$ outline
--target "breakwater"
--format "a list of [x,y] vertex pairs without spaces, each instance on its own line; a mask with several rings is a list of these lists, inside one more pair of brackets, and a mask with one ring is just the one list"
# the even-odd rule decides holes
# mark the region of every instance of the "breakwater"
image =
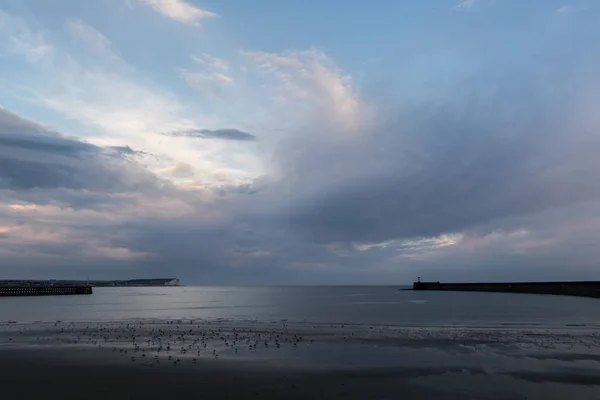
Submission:
[[20,285],[15,286],[0,286],[0,297],[7,296],[38,296],[61,295],[76,295],[93,294],[92,286],[88,285],[71,285],[67,286],[43,285],[34,286]]
[[451,283],[429,282],[422,282],[418,281],[413,283],[413,290],[442,291],[465,291],[488,292],[524,293],[535,294],[546,294],[575,296],[600,298],[600,281],[573,281],[551,282],[496,282],[474,283]]
[[0,287],[9,286],[72,286],[112,287],[144,287],[167,286],[180,286],[181,284],[179,279],[175,278],[152,278],[148,279],[113,280],[26,280],[0,280]]

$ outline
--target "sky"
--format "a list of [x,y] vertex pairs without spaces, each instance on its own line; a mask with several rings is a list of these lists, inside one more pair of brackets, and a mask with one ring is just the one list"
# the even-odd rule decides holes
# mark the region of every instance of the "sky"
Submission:
[[600,1],[584,0],[279,1],[155,0],[5,0],[0,3],[0,279],[110,279],[177,277],[185,284],[211,285],[406,284],[418,278],[438,281],[600,279]]

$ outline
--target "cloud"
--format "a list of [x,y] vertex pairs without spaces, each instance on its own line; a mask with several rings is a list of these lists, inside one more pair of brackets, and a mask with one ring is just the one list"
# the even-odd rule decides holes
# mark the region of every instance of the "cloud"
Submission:
[[209,93],[224,100],[228,99],[229,90],[234,86],[234,80],[227,73],[229,69],[229,63],[222,59],[205,54],[198,56],[192,56],[191,59],[196,63],[196,67],[192,69],[181,68],[179,71],[181,76],[190,87]]
[[0,34],[4,34],[4,40],[0,42],[10,52],[23,56],[31,62],[38,62],[53,55],[53,46],[47,43],[44,37],[41,33],[31,31],[27,25],[22,20],[0,10]]
[[[431,238],[446,234],[454,235],[491,222],[564,207],[573,207],[584,202],[600,200],[600,186],[595,184],[600,165],[596,152],[600,149],[600,140],[595,133],[599,122],[589,105],[600,95],[599,86],[591,84],[593,75],[573,59],[542,76],[520,67],[519,71],[506,69],[500,79],[494,73],[483,70],[471,80],[452,88],[452,93],[442,94],[443,104],[432,103],[396,108],[394,114],[378,115],[376,124],[356,141],[326,141],[305,134],[300,146],[285,148],[278,161],[282,177],[250,200],[261,213],[259,204],[265,204],[264,215],[277,215],[306,239],[318,243],[375,243],[414,238]],[[306,130],[331,134],[332,126],[322,127],[317,118],[314,125],[305,126]],[[485,90],[494,87],[493,94]]]
[[107,146],[106,148],[114,151],[120,153],[127,155],[135,155],[148,154],[146,153],[141,151],[137,151],[133,149],[129,146],[127,145],[123,145],[125,146]]
[[[384,83],[395,92],[388,99],[379,87],[362,84],[320,50],[272,52],[244,51],[235,63],[187,48],[161,60],[148,76],[143,64],[128,64],[139,53],[127,53],[113,32],[102,33],[81,20],[70,20],[61,35],[35,29],[20,19],[11,17],[0,26],[2,50],[27,74],[14,73],[0,89],[2,95],[23,114],[47,116],[62,129],[54,129],[4,110],[0,114],[0,250],[9,274],[72,276],[92,270],[99,277],[172,275],[192,284],[364,283],[407,282],[417,276],[440,280],[544,276],[565,279],[574,269],[580,278],[597,272],[600,208],[598,114],[594,111],[600,95],[596,79],[598,61],[585,44],[568,52],[569,57],[553,57],[562,51],[552,46],[507,53],[490,60],[474,52],[477,66],[467,65],[470,74],[452,84],[436,85],[436,79],[448,81],[447,69],[419,71],[432,79],[424,86]],[[224,103],[173,84],[171,80],[182,77],[202,90],[229,100]],[[172,60],[186,60],[190,64],[178,69]],[[160,81],[155,78],[158,70],[171,72]],[[225,126],[241,129],[198,129]],[[474,44],[491,45],[481,37]],[[403,83],[415,76],[398,76]],[[461,46],[475,46],[468,39]],[[54,131],[80,135],[75,138]]]
[[179,177],[183,177],[192,176],[194,173],[193,167],[191,165],[184,163],[179,163],[170,171],[173,176]]
[[227,88],[232,86],[234,83],[233,79],[224,74],[216,72],[206,73],[189,71],[189,70],[182,69],[180,72],[182,77],[190,87],[210,93],[217,97],[225,99],[226,97],[226,92]]
[[217,17],[218,15],[209,11],[201,9],[183,0],[137,0],[140,2],[150,6],[156,11],[167,17],[182,23],[192,25],[198,25],[200,20],[204,19]]
[[52,226],[37,222],[0,227],[0,247],[4,256],[18,263],[36,258],[42,259],[44,263],[52,266],[53,262],[74,263],[82,261],[111,263],[118,262],[129,262],[151,258],[154,254],[140,252],[124,247],[111,245],[110,240],[97,234],[90,235],[90,232],[80,229],[72,229],[56,224]]
[[225,60],[203,53],[199,56],[193,56],[192,59],[199,64],[203,66],[207,66],[212,69],[217,70],[225,71],[229,70],[229,63]]
[[163,134],[166,135],[176,137],[197,138],[212,139],[220,139],[238,141],[256,141],[257,137],[249,133],[236,129],[191,129],[193,130],[169,132]]
[[152,253],[137,252],[127,248],[121,247],[93,247],[85,251],[84,255],[93,259],[97,258],[104,259],[122,261],[142,260],[151,257]]
[[335,124],[336,131],[343,130],[346,134],[358,132],[363,126],[367,111],[367,106],[362,101],[353,84],[350,76],[346,75],[321,51],[314,49],[306,51],[297,51],[280,54],[255,51],[243,51],[242,53],[256,72],[269,79],[265,84],[273,91],[275,100],[281,105],[288,107],[296,113],[292,121],[296,121],[299,115],[302,119],[309,118],[321,118],[323,123]]
[[[323,241],[358,241],[375,242],[395,238],[436,235],[459,231],[492,220],[600,198],[599,186],[591,184],[600,164],[589,148],[599,148],[598,139],[579,132],[571,132],[571,141],[561,144],[562,148],[554,148],[564,132],[569,132],[567,115],[552,115],[550,110],[530,111],[529,117],[535,120],[522,123],[492,122],[490,112],[474,110],[465,120],[453,121],[451,116],[423,114],[423,120],[414,121],[415,126],[406,130],[400,123],[381,128],[374,139],[378,147],[365,146],[364,150],[354,149],[353,157],[333,158],[326,163],[311,167],[311,154],[304,155],[301,166],[312,170],[305,175],[311,174],[313,168],[327,170],[335,166],[345,171],[345,177],[297,208],[291,222],[302,229],[312,238]],[[352,158],[362,160],[359,169],[351,163]],[[485,115],[485,120],[479,120],[478,114]],[[412,116],[419,118],[419,111]]]
[[185,201],[175,201],[178,193],[140,165],[128,158],[130,153],[94,145],[78,139],[64,136],[40,124],[23,118],[4,109],[0,109],[0,248],[5,260],[17,269],[34,261],[46,268],[81,268],[82,263],[121,263],[125,267],[130,263],[151,259],[155,255],[149,251],[138,251],[130,240],[125,224],[140,218],[153,218],[176,217],[184,209]]
[[16,189],[51,188],[102,190],[112,191],[156,188],[158,183],[155,177],[144,169],[105,149],[73,138],[67,138],[49,130],[36,123],[24,119],[3,109],[0,109],[0,188]]
[[114,50],[111,42],[98,30],[78,19],[71,19],[66,22],[66,29],[72,37],[85,45],[87,50],[92,52],[105,63],[113,67],[125,70],[131,68]]
[[[167,171],[179,163],[186,163],[192,165],[199,180],[203,178],[203,185],[207,186],[213,183],[214,170],[229,173],[230,183],[258,176],[256,156],[248,149],[229,146],[227,158],[222,156],[223,149],[217,141],[206,142],[202,147],[189,146],[182,141],[160,134],[166,132],[191,130],[198,126],[219,125],[218,113],[197,113],[197,105],[180,101],[168,87],[161,87],[144,78],[143,73],[133,68],[117,53],[104,34],[79,20],[71,20],[67,25],[68,40],[61,41],[52,36],[52,53],[37,61],[22,54],[27,69],[33,71],[36,77],[33,81],[18,74],[2,88],[7,95],[24,97],[31,104],[45,109],[76,125],[75,130],[86,132],[86,140],[90,143],[106,148],[127,150],[124,145],[136,150],[128,155],[140,162],[153,173]],[[48,36],[41,30],[36,32],[24,20],[10,16],[11,23],[4,36],[9,37],[23,30],[27,35],[49,42]],[[236,158],[235,168],[229,161]],[[5,42],[1,36],[0,43]]]

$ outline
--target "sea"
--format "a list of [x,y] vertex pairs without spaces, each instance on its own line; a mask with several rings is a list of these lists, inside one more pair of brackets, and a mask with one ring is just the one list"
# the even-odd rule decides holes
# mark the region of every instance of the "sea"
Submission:
[[181,287],[141,287],[95,288],[93,295],[0,298],[0,350],[57,351],[63,356],[78,354],[82,362],[103,362],[96,356],[105,354],[111,363],[137,365],[132,355],[146,354],[163,369],[172,364],[193,366],[197,357],[216,364],[225,361],[245,365],[262,365],[273,371],[291,368],[295,371],[344,371],[341,376],[397,382],[415,389],[419,396],[406,398],[530,399],[548,400],[569,398],[600,400],[600,299],[529,294],[409,291],[397,286],[230,287],[186,286]]
[[179,287],[138,287],[94,288],[94,295],[0,298],[0,322],[103,321],[158,319],[190,319],[244,321],[277,321],[355,324],[379,324],[403,326],[531,326],[543,327],[580,326],[592,329],[600,327],[600,301],[596,299],[564,296],[499,293],[410,291],[397,286],[227,287],[201,286],[183,286]]

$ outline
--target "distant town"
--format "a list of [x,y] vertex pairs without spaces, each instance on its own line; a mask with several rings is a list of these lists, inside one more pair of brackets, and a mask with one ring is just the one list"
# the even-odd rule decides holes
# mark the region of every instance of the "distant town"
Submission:
[[95,287],[155,287],[176,286],[180,286],[180,280],[175,278],[160,278],[158,279],[142,279],[120,280],[35,280],[0,280],[0,286],[51,286],[55,285],[60,286],[74,286],[89,285]]

